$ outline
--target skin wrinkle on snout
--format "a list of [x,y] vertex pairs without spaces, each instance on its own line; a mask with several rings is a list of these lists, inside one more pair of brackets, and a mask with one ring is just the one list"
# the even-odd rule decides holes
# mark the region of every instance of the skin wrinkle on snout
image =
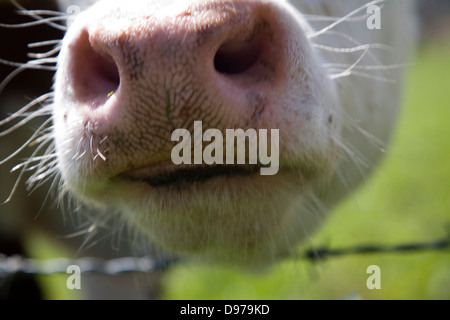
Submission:
[[[396,100],[399,90],[382,83],[374,84],[386,94],[380,98],[371,96],[369,80],[353,77],[332,81],[327,64],[339,64],[338,54],[319,50],[316,45],[324,38],[310,39],[316,32],[302,13],[329,11],[341,17],[361,5],[346,5],[345,9],[332,2],[300,0],[289,3],[282,1],[175,1],[169,2],[128,0],[125,7],[122,0],[99,2],[78,16],[70,27],[63,41],[55,83],[55,101],[53,109],[54,135],[59,169],[66,189],[84,203],[102,210],[118,209],[122,219],[168,251],[200,258],[208,261],[252,265],[272,263],[289,252],[295,244],[311,235],[323,220],[325,211],[360,183],[361,177],[341,179],[349,169],[365,177],[380,156],[380,150],[360,142],[351,121],[364,123],[360,133],[368,132],[386,142],[393,121],[382,125],[382,119],[392,114],[387,103]],[[193,131],[194,121],[202,121],[205,129],[280,129],[280,169],[277,175],[266,178],[256,174],[228,174],[226,170],[217,175],[180,180],[180,185],[149,183],[149,181],[163,181],[164,173],[176,171],[171,165],[172,133],[177,127]],[[363,156],[368,155],[372,165],[355,170],[355,165],[347,159],[355,145]],[[348,29],[346,24],[342,29],[349,34],[346,40],[361,41],[367,30]],[[241,68],[226,66],[240,55],[244,55]],[[367,119],[368,110],[387,113],[377,118]],[[379,63],[394,64],[390,59],[380,55]],[[349,66],[360,56],[356,53],[348,60]],[[373,32],[374,43],[384,39]],[[401,72],[393,72],[393,77],[401,79]],[[171,175],[169,181],[178,181]]]
[[[129,40],[130,36],[122,29],[119,37],[112,44],[106,45],[105,53],[111,56],[118,56],[116,63],[120,70],[122,81],[121,86],[116,94],[120,96],[120,91],[132,91],[133,96],[129,97],[130,101],[119,106],[122,110],[115,110],[111,108],[110,112],[122,113],[115,117],[121,121],[130,118],[130,121],[122,121],[126,123],[132,123],[136,119],[142,119],[148,123],[133,127],[143,130],[149,127],[160,129],[151,133],[152,146],[159,145],[155,138],[160,138],[162,146],[167,143],[167,133],[164,117],[161,98],[165,87],[175,87],[181,94],[176,94],[171,111],[173,118],[181,122],[180,127],[186,127],[196,119],[208,119],[212,127],[218,126],[219,121],[215,120],[225,116],[217,116],[217,108],[202,109],[194,106],[198,104],[209,105],[208,98],[202,91],[201,86],[193,86],[197,81],[190,76],[192,66],[200,54],[187,59],[179,52],[188,51],[196,51],[195,45],[198,41],[194,38],[193,44],[185,50],[180,50],[180,44],[170,42],[160,50],[146,44],[171,39],[169,26],[168,36],[164,31],[157,32],[152,39],[145,38],[141,41],[146,43],[143,47],[148,49],[138,55],[137,45]],[[138,147],[144,139],[145,132],[126,132],[129,126],[123,126],[126,133],[121,136],[134,137],[139,137]],[[138,61],[148,61],[148,68],[142,68],[140,77],[136,76],[135,65],[129,61]],[[102,33],[103,28],[95,25],[89,38],[95,38],[97,33]],[[162,62],[165,66],[163,74],[155,74],[153,70],[161,68],[157,66]],[[104,41],[99,35],[100,41],[103,45],[109,42],[107,35]],[[114,129],[114,134],[105,134],[110,137],[115,135],[120,123]],[[124,109],[124,105],[132,106],[132,110]],[[108,52],[112,50],[119,51],[119,55]],[[143,77],[144,70],[149,70],[147,74]],[[192,61],[190,66],[185,65],[188,61]],[[108,124],[115,120],[108,118]],[[138,81],[143,78],[148,79],[148,81]],[[92,46],[96,46],[95,42],[91,40]],[[146,52],[155,54],[145,56]],[[135,57],[139,55],[144,56],[140,59]],[[136,65],[142,65],[142,62],[137,62]],[[171,48],[178,48],[178,50],[171,50]],[[92,113],[92,109],[85,113]],[[183,90],[190,87],[192,90]],[[162,131],[162,135],[157,134]],[[125,86],[128,84],[129,89]]]
[[[152,59],[152,57],[145,57],[145,60],[150,62],[149,72],[150,73],[157,68],[156,64],[162,60],[162,62],[168,60],[165,64],[167,68],[162,67],[164,74],[151,74],[145,77],[152,81],[150,87],[146,81],[132,81],[134,77],[132,75],[130,79],[126,79],[129,72],[125,72],[121,71],[121,78],[126,80],[122,81],[121,86],[125,86],[129,83],[129,88],[124,88],[120,87],[116,95],[120,95],[122,90],[132,92],[133,96],[125,98],[131,99],[128,102],[109,109],[108,112],[116,112],[121,114],[114,117],[108,115],[102,114],[102,116],[107,117],[107,121],[108,125],[113,126],[114,118],[119,119],[121,123],[119,123],[114,127],[114,133],[117,134],[117,129],[124,123],[131,123],[136,119],[145,119],[148,125],[138,125],[134,127],[143,130],[148,127],[160,127],[165,117],[164,108],[158,107],[163,105],[163,97],[164,87],[161,88],[161,83],[170,83],[165,87],[170,87],[173,81],[170,80],[172,72],[173,66],[180,66],[176,58],[172,58],[167,54],[168,50],[165,49],[157,56],[163,59]],[[183,83],[177,83],[176,88],[189,96],[187,101],[181,100],[181,103],[176,100],[180,95],[175,95],[175,100],[171,112],[174,119],[179,119],[180,115],[177,114],[177,110],[181,109],[180,113],[190,115],[178,127],[185,127],[192,123],[196,119],[206,119],[211,123],[210,127],[221,127],[219,122],[221,118],[228,117],[225,121],[229,127],[241,127],[238,120],[229,119],[229,114],[221,114],[217,115],[217,108],[211,107],[206,109],[196,107],[192,108],[191,105],[195,106],[197,104],[209,105],[208,101],[208,97],[204,98],[201,85],[193,88],[192,92],[197,94],[194,97],[191,92],[182,90],[184,86]],[[125,52],[122,43],[128,43],[126,33],[122,28],[119,39],[114,43],[118,43],[114,50]],[[127,132],[129,127],[125,125],[122,129],[127,133],[121,136],[134,137],[139,137],[139,144],[142,140],[143,132]],[[186,85],[198,82],[207,81],[202,79],[193,82],[189,76],[190,68],[184,67],[186,80],[185,81]],[[259,100],[263,99],[260,94],[251,91],[247,94],[250,100],[254,99]],[[259,113],[255,108],[262,107],[252,103],[249,111],[256,115]],[[117,60],[118,69],[123,69],[130,65]],[[160,137],[156,134],[151,136],[153,146],[159,143],[154,139]],[[95,116],[95,110],[87,110],[85,117],[92,117],[93,112]],[[193,65],[201,54],[192,57]],[[164,122],[159,131],[164,131],[167,127]],[[171,37],[163,33],[163,41]],[[179,50],[175,53],[182,51],[187,51],[196,50],[189,48],[186,50]],[[136,47],[131,44],[132,52],[136,51]],[[111,139],[112,134],[103,134]],[[164,136],[162,144],[166,143],[167,139]],[[159,106],[154,107],[149,110],[148,105]],[[128,110],[125,106],[132,106],[132,110]],[[95,26],[94,30],[101,30],[103,29]],[[152,46],[145,52],[152,52]],[[179,72],[177,77],[183,77]],[[177,108],[177,105],[184,105],[180,108]],[[122,121],[128,119],[129,117],[130,121]],[[150,42],[146,38],[145,42]],[[179,47],[178,44],[173,47]],[[109,55],[114,56],[110,52]],[[154,118],[155,122],[151,122]],[[236,121],[236,125],[232,124]]]

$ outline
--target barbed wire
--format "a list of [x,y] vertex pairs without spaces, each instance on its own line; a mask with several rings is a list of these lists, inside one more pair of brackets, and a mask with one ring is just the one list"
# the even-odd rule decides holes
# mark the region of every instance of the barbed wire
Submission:
[[89,257],[77,259],[60,258],[45,260],[40,260],[25,258],[21,256],[7,256],[0,254],[0,277],[17,273],[21,273],[33,275],[49,275],[67,273],[69,266],[78,266],[83,274],[93,273],[113,276],[128,273],[152,273],[164,271],[171,265],[177,261],[177,259],[166,260],[164,259],[157,259],[149,257],[125,257],[108,260]]
[[329,258],[334,257],[362,254],[400,253],[406,253],[441,250],[448,249],[450,253],[450,232],[447,237],[433,242],[417,243],[406,244],[390,246],[381,246],[369,245],[337,249],[317,248],[309,250],[305,253],[304,258],[314,261],[322,261]]
[[[98,274],[112,276],[129,273],[151,273],[162,272],[181,260],[176,258],[164,259],[149,257],[126,257],[109,260],[89,257],[77,259],[60,258],[45,260],[41,260],[31,259],[20,256],[7,256],[0,253],[0,278],[18,273],[22,273],[32,275],[44,275],[67,274],[69,266],[78,266],[83,274],[93,273]],[[406,253],[442,250],[448,249],[450,253],[450,232],[447,237],[433,242],[415,243],[390,246],[368,245],[337,249],[319,248],[310,249],[299,257],[314,262],[323,261],[330,258],[343,256],[363,254]]]

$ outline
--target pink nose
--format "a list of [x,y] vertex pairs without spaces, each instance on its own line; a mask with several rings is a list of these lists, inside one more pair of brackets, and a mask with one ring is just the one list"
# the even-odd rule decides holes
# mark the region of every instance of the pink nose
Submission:
[[[98,19],[86,19],[70,46],[70,78],[74,100],[95,110],[101,110],[110,121],[116,122],[135,113],[137,108],[142,112],[151,112],[152,117],[169,118],[174,126],[189,126],[195,120],[210,121],[210,125],[221,127],[258,125],[265,108],[271,98],[267,93],[282,84],[284,56],[283,47],[283,32],[275,13],[268,4],[256,2],[234,2],[231,7],[228,2],[190,6],[169,16],[151,12],[146,14],[131,9],[126,16],[116,16],[115,11]],[[114,103],[108,101],[114,96]],[[229,120],[224,123],[224,116]]]

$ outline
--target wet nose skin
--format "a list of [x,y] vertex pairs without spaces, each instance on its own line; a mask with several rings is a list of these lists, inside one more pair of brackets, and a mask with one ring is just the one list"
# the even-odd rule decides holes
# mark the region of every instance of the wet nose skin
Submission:
[[[184,11],[173,17],[161,17],[147,16],[144,21],[136,22],[137,17],[128,16],[121,21],[122,26],[116,29],[109,20],[105,19],[81,29],[75,42],[70,46],[73,95],[75,100],[90,107],[94,111],[101,109],[113,124],[115,118],[121,122],[123,116],[134,113],[136,109],[145,108],[161,121],[167,116],[167,92],[171,98],[170,112],[172,124],[176,126],[186,126],[195,119],[209,120],[214,127],[220,127],[217,120],[212,122],[211,117],[219,119],[226,115],[229,119],[226,124],[231,127],[238,125],[257,125],[264,106],[265,92],[277,84],[282,62],[282,53],[275,43],[273,25],[269,22],[270,12],[262,5],[234,3],[232,7],[195,7]],[[116,99],[110,99],[114,94]]]
[[[66,47],[62,54],[59,77],[65,76],[64,81],[56,81],[63,86],[59,90],[72,107],[62,117],[74,117],[80,122],[84,122],[86,140],[91,134],[97,147],[103,140],[113,141],[117,149],[126,150],[134,156],[124,165],[132,167],[169,160],[171,147],[171,134],[175,128],[186,128],[192,130],[194,121],[202,120],[205,128],[271,128],[276,124],[277,102],[283,93],[286,78],[293,70],[286,62],[284,48],[286,41],[281,15],[269,4],[258,2],[209,2],[191,5],[166,16],[154,8],[130,10],[125,13],[109,8],[109,13],[94,17],[87,15],[71,28]],[[103,155],[109,159],[108,148],[104,147]]]

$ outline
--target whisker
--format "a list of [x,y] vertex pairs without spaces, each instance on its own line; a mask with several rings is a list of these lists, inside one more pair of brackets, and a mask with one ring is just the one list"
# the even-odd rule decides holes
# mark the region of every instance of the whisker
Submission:
[[[44,146],[50,142],[52,141],[48,139],[48,140],[41,144],[36,148],[31,156],[23,163],[22,168],[23,171],[30,171],[33,169],[28,166],[32,164],[33,160],[37,154],[41,151]],[[20,166],[17,166],[10,171],[12,172],[17,171],[17,168]],[[52,146],[51,144],[47,149],[46,152],[49,152],[49,148],[50,150]],[[39,168],[39,164],[35,167]]]
[[348,131],[352,134],[356,134],[358,133],[367,138],[368,142],[375,146],[375,147],[379,148],[380,151],[385,152],[388,147],[387,146],[386,142],[385,142],[374,135],[363,128],[361,126],[356,119],[347,114],[343,113],[342,112],[342,116],[346,118],[345,121],[346,127]]
[[31,60],[26,63],[29,64],[34,65],[51,64],[56,64],[58,61],[59,60],[55,57],[49,57],[51,58],[46,58]]
[[18,154],[24,150],[30,143],[32,141],[38,136],[43,128],[49,124],[52,120],[53,119],[49,118],[41,125],[25,143],[9,156],[4,159],[0,161],[0,165],[2,165],[9,161],[13,158]]
[[92,155],[94,154],[93,147],[93,136],[91,135],[89,144],[90,148],[90,154]]
[[366,55],[368,53],[369,49],[366,49],[360,57],[349,67],[345,70],[339,74],[335,74],[330,76],[331,79],[335,79],[341,77],[350,75],[352,71],[362,60]]
[[38,117],[43,116],[49,116],[47,115],[49,114],[42,112],[46,110],[39,110],[35,112],[21,121],[14,125],[10,128],[4,131],[0,132],[0,137],[3,137],[10,134],[23,126],[27,123]]
[[50,10],[32,10],[27,9],[23,10],[19,10],[15,12],[20,15],[24,15],[34,17],[32,16],[39,15],[58,16],[65,16],[66,14],[62,12]]
[[34,48],[39,47],[52,45],[56,45],[61,44],[61,40],[59,39],[55,39],[57,40],[49,40],[37,42],[27,44],[29,48]]
[[46,202],[47,202],[50,195],[52,191],[55,187],[57,183],[59,176],[59,175],[60,174],[56,173],[54,179],[47,192],[46,197],[45,197],[41,207],[37,214],[35,215],[34,219],[37,219],[41,214]]
[[364,129],[360,126],[356,125],[355,127],[358,132],[368,139],[369,142],[379,148],[381,152],[386,152],[387,146],[386,142],[376,137],[376,136]]
[[76,155],[72,158],[73,160],[78,161],[86,155],[87,151],[86,150],[80,154],[78,153],[80,152],[76,153],[80,155],[77,156],[76,158]]
[[[46,24],[51,27],[55,28],[55,29],[63,31],[67,31],[67,27],[63,26],[64,25],[57,24],[51,21],[47,21]],[[26,8],[22,6],[15,0],[11,0],[11,1],[16,8],[23,12],[29,12],[32,10],[27,10]],[[29,16],[39,21],[39,20],[42,21],[43,19],[41,16],[36,14],[31,13],[27,15]],[[67,20],[70,16],[67,16],[66,19]]]
[[83,229],[79,231],[69,234],[63,237],[69,239],[74,238],[88,234],[89,234],[96,230],[94,229],[97,228],[93,225],[92,224],[89,228]]
[[[388,70],[392,70],[406,68],[411,65],[407,64],[394,64],[392,65],[364,65],[354,66],[353,70],[354,69],[359,70],[377,70],[375,71],[381,70],[383,71]],[[347,68],[351,65],[348,64],[330,63],[326,64],[323,64],[324,67],[331,68],[338,68],[336,69],[343,68]]]
[[[303,15],[308,22],[335,22],[340,20],[344,18],[344,17],[324,16],[324,15],[304,14]],[[344,21],[347,22],[360,22],[366,20],[372,15],[368,13],[366,13],[366,14],[354,17],[349,17]]]
[[27,63],[24,64],[12,62],[6,60],[0,59],[0,64],[3,64],[18,67],[18,68],[9,74],[4,80],[0,82],[0,92],[4,91],[3,90],[9,82],[13,80],[16,76],[25,70],[30,69],[39,70],[56,71],[56,66],[49,66],[35,65]]
[[107,157],[101,153],[99,149],[97,147],[97,156],[98,156],[105,162],[107,161]]
[[[361,43],[349,35],[345,33],[333,30],[328,32],[327,32],[326,36],[337,36],[342,38],[345,39],[351,43],[356,46],[361,46],[365,44]],[[376,64],[381,66],[383,65],[376,55],[371,51],[370,52],[369,50],[368,55]],[[388,49],[386,49],[390,51],[392,50]]]
[[33,146],[41,143],[47,140],[53,139],[53,127],[49,127],[41,132],[41,136],[37,137],[35,140],[31,141],[30,146]]
[[[20,117],[31,117],[36,118],[33,116],[37,113],[39,113],[39,116],[51,116],[52,114],[52,110],[48,108],[42,108],[42,109],[38,111],[34,111],[26,112]],[[50,107],[53,107],[53,104],[51,104]]]
[[361,174],[365,177],[364,170],[363,172],[362,168],[369,169],[370,167],[370,161],[366,158],[355,148],[350,145],[348,145],[343,142],[338,138],[337,137],[333,137],[333,141],[344,151],[355,164],[359,170]]
[[85,233],[86,235],[85,239],[83,241],[77,251],[76,254],[81,254],[82,251],[87,250],[90,248],[94,247],[100,241],[98,240],[94,241],[95,237],[99,232],[98,228],[96,224],[92,224],[90,228],[88,229],[90,233]]
[[[50,180],[55,174],[59,172],[59,169],[54,164],[53,168],[49,169],[44,173],[43,173],[36,177],[32,180],[27,182],[27,189],[30,195]],[[39,183],[35,185],[36,182],[40,182]]]
[[52,63],[56,64],[57,60],[57,58],[49,58],[45,59],[41,59],[31,60],[25,63],[10,61],[2,59],[0,59],[0,64],[3,64],[8,66],[20,68],[21,70],[18,71],[22,71],[26,69],[47,70],[56,71],[56,67],[54,66],[52,67],[48,66],[44,66],[42,65]]
[[[8,197],[3,203],[4,204],[10,202],[16,191],[19,185],[22,180],[25,173],[30,163],[31,162],[27,161],[20,172]],[[40,130],[46,125],[48,121],[47,121],[42,124],[42,125],[26,143],[15,152],[7,158],[4,160],[0,162],[0,166],[1,165],[8,161],[8,159],[13,157],[19,153],[28,145],[30,140],[33,139],[33,136],[39,134]],[[36,148],[31,157],[31,158],[36,155],[45,144],[43,144]]]
[[[31,102],[22,108],[5,119],[0,121],[0,126],[2,126],[12,121],[17,118],[21,117],[30,109],[38,104],[45,103],[46,100],[53,98],[54,94],[52,93],[47,93],[43,95],[42,95]],[[45,107],[42,111],[43,111],[47,110],[46,109]]]
[[333,75],[330,75],[330,77],[334,80],[350,76],[357,76],[373,80],[388,83],[394,84],[398,82],[394,79],[378,76],[353,70],[348,74],[341,75],[340,77],[333,77]]
[[341,48],[318,44],[313,44],[313,48],[314,47],[321,50],[328,51],[335,53],[354,53],[359,51],[363,51],[369,49],[378,49],[383,50],[392,51],[392,47],[382,44],[378,43],[375,43],[371,44],[366,44],[354,47],[346,48]]
[[13,173],[24,167],[28,160],[30,163],[36,162],[39,163],[27,169],[29,171],[33,171],[39,168],[40,163],[44,164],[52,159],[54,159],[58,156],[55,154],[46,154],[48,155],[35,157],[28,159],[27,160],[27,161],[21,163],[17,165],[12,169],[11,168],[11,173]]
[[[51,22],[58,21],[63,21],[67,20],[67,17],[51,17],[49,18],[40,18],[39,20],[28,22],[16,24],[6,24],[0,23],[0,27],[11,29],[17,29],[22,28],[33,27],[45,24],[50,25]],[[57,24],[52,23],[51,26],[63,31],[66,31],[67,29],[65,26]],[[33,17],[35,16],[31,15],[29,16]]]
[[364,5],[358,8],[334,22],[322,29],[313,34],[308,36],[309,39],[311,39],[319,36],[334,28],[347,20],[352,17],[352,16],[365,9],[372,5],[375,5],[380,4],[386,1],[387,0],[374,0],[374,1],[367,3]]
[[47,52],[43,53],[28,53],[27,56],[32,59],[41,59],[50,57],[60,52],[61,50],[61,46],[57,46],[59,47],[56,47]]
[[[56,160],[53,161],[49,162],[43,162],[33,167],[28,168],[27,171],[36,170],[35,172],[30,178],[28,182],[31,185],[41,180],[46,177],[50,174],[52,170],[58,170],[58,168],[56,168],[58,161]],[[49,149],[53,149],[55,148],[51,148]]]

